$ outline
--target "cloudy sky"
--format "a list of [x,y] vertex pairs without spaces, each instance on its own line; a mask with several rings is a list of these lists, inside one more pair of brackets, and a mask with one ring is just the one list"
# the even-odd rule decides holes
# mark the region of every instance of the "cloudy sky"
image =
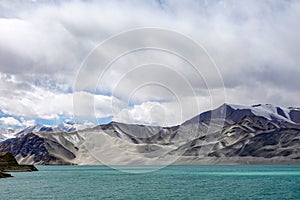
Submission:
[[[84,97],[93,98],[95,115],[101,124],[113,120],[130,123],[169,125],[177,124],[200,112],[215,106],[211,103],[213,97],[219,104],[223,101],[230,103],[248,105],[260,103],[269,103],[281,106],[299,106],[300,87],[300,36],[299,20],[300,16],[300,1],[285,0],[279,1],[264,0],[234,1],[192,1],[152,0],[110,1],[41,1],[19,1],[1,0],[0,5],[0,126],[5,127],[15,126],[19,127],[39,123],[53,125],[68,120],[74,120],[73,97],[78,76],[84,62],[97,46],[110,38],[126,31],[148,27],[153,27],[175,31],[192,39],[205,49],[220,73],[224,86],[215,86],[209,91],[204,86],[208,80],[197,79],[191,67],[179,57],[163,51],[145,50],[126,56],[111,66],[94,90],[84,90],[77,93],[83,98],[79,105],[85,110]],[[196,94],[191,98],[186,82],[191,82]],[[191,106],[194,99],[199,103],[199,110]],[[131,68],[138,65],[145,65],[139,68]],[[147,85],[140,81],[147,79]],[[179,79],[185,80],[182,85]],[[226,96],[224,100],[224,89]]]

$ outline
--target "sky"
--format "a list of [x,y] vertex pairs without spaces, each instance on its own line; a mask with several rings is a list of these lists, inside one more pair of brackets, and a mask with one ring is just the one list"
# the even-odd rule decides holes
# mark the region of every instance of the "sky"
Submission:
[[[273,1],[269,0],[229,1],[218,0],[212,1],[190,0],[184,1],[164,0],[92,1],[88,0],[44,1],[10,1],[1,0],[0,5],[0,127],[25,127],[36,123],[54,125],[70,120],[78,121],[74,108],[74,94],[78,95],[77,107],[85,110],[86,99],[94,99],[92,107],[98,123],[107,123],[111,121],[168,126],[179,124],[197,114],[224,102],[244,105],[263,104],[267,103],[285,107],[299,107],[300,65],[300,29],[299,25],[300,13],[300,2],[291,0]],[[95,49],[113,37],[128,31],[145,28],[154,27],[159,29],[172,31],[185,36],[199,44],[205,51],[218,72],[222,85],[213,85],[208,89],[206,84],[210,81],[209,77],[198,78],[194,74],[192,67],[175,54],[150,49],[136,52],[124,56],[110,67],[96,86],[96,90],[76,90],[76,82],[84,64]],[[188,89],[190,85],[197,92],[192,96]],[[89,118],[80,118],[81,123],[89,123]],[[134,43],[144,38],[133,38],[130,42]],[[196,110],[193,104],[194,100],[199,104]],[[183,49],[186,53],[193,52],[188,49]],[[217,99],[213,105],[211,99]],[[173,46],[178,45],[175,39]]]

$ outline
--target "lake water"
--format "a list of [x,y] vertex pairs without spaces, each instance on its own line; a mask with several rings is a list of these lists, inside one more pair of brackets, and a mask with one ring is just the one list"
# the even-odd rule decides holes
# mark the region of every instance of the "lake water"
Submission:
[[[11,173],[15,178],[0,179],[0,199],[78,199],[139,199],[143,200],[152,199],[300,199],[300,165],[240,165],[234,166],[206,165],[204,166],[170,166],[154,172],[137,174],[131,173],[126,173],[103,166],[38,166],[39,172],[33,172]],[[142,167],[135,167],[134,170],[142,170]]]

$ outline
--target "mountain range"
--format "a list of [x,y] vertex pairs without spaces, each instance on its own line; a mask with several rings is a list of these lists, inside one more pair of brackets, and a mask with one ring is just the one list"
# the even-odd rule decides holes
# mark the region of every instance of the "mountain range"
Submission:
[[260,164],[282,163],[289,164],[295,163],[300,164],[300,109],[293,107],[285,108],[267,104],[262,105],[244,106],[229,104],[224,104],[217,108],[200,114],[186,121],[180,125],[168,127],[151,126],[113,122],[103,125],[77,130],[75,124],[67,123],[54,127],[39,125],[32,126],[16,132],[8,129],[0,134],[0,152],[11,152],[20,164],[106,164],[110,165],[167,164]]
[[53,126],[38,124],[26,127],[27,128],[15,128],[17,129],[11,128],[6,129],[4,128],[0,128],[0,142],[4,141],[8,139],[12,139],[17,138],[23,135],[34,132],[72,132],[76,131],[78,129],[84,129],[88,127],[88,126],[81,125],[81,126],[78,125],[73,122],[64,122],[56,126]]

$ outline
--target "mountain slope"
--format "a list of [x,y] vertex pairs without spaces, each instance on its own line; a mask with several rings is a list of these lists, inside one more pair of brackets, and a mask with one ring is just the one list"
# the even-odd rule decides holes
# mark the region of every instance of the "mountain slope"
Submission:
[[20,163],[33,164],[139,164],[193,163],[300,163],[300,108],[284,108],[268,105],[243,106],[224,104],[218,108],[203,113],[185,122],[181,126],[165,127],[125,124],[114,122],[74,132],[55,132],[53,128],[48,133],[40,128],[38,132],[32,129],[25,134],[21,133],[17,138],[0,143],[0,151],[11,151]]
[[[70,142],[66,139],[61,139],[65,137],[54,138],[56,137],[50,134],[47,138],[42,136],[43,133],[35,134],[37,133],[29,133],[13,140],[5,141],[0,144],[0,152],[11,152],[16,158],[20,164],[72,164],[71,160],[75,159],[76,148],[74,144]],[[59,137],[64,133],[58,133]]]
[[[290,159],[293,163],[300,159],[300,126],[296,124],[292,124],[278,120],[273,120],[271,121],[263,117],[257,116],[246,116],[240,121],[232,125],[225,127],[222,132],[216,135],[214,140],[210,140],[210,152],[205,152],[208,157],[217,158],[223,157],[223,159],[229,159],[233,157],[242,157],[265,158],[277,158],[278,163],[282,162],[280,157],[284,157],[284,160]],[[193,144],[188,147],[183,156],[201,156],[201,149],[207,146],[203,142],[205,138],[198,138],[191,143]]]

